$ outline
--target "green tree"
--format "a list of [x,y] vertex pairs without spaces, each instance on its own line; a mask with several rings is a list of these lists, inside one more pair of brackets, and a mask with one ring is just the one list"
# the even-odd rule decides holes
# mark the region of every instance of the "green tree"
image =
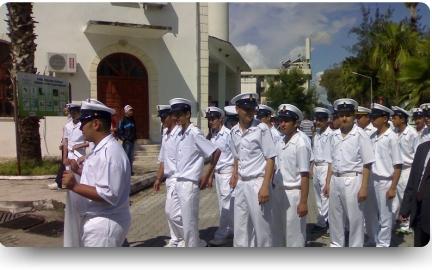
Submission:
[[281,69],[279,75],[274,78],[270,83],[269,89],[264,94],[267,98],[267,102],[272,108],[277,109],[280,104],[288,103],[297,106],[301,110],[309,114],[311,114],[316,103],[317,103],[317,99],[315,87],[311,87],[310,89],[305,89],[304,84],[310,79],[310,75],[305,74],[299,69],[291,69],[288,71],[285,69]]
[[[8,18],[7,22],[9,27],[9,32],[12,64],[10,71],[12,82],[16,77],[16,73],[20,71],[30,73],[36,73],[36,69],[34,66],[34,56],[36,48],[35,40],[36,36],[34,33],[35,23],[32,15],[33,3],[16,3],[10,2],[6,4],[8,15],[7,13]],[[27,162],[42,162],[39,129],[39,117],[27,117],[18,119],[18,124],[20,135],[21,156],[23,161]]]

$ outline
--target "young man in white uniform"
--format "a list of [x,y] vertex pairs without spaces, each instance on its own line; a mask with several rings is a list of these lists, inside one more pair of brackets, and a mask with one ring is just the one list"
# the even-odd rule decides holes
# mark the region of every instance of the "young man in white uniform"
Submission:
[[161,148],[158,159],[159,163],[159,168],[154,185],[154,189],[156,192],[160,190],[160,185],[163,180],[165,180],[166,188],[165,212],[167,219],[170,232],[170,240],[164,247],[184,247],[183,234],[183,228],[181,216],[181,211],[179,198],[175,188],[176,180],[173,176],[176,169],[176,137],[181,128],[176,124],[176,119],[171,112],[170,105],[157,105],[158,115],[160,117],[163,128],[162,141]]
[[63,184],[68,189],[79,195],[78,205],[81,219],[80,228],[81,237],[80,246],[87,247],[119,247],[123,244],[129,228],[131,219],[129,208],[130,178],[131,172],[129,160],[122,147],[110,133],[111,125],[111,116],[115,111],[96,100],[82,101],[80,122],[82,131],[86,140],[95,143],[95,147],[84,163],[80,182],[77,182],[72,171],[66,171],[63,176]]
[[[179,197],[183,227],[183,237],[186,247],[198,247],[200,243],[198,226],[199,194],[199,190],[205,188],[209,185],[210,177],[218,161],[221,151],[209,141],[204,136],[200,129],[190,122],[191,114],[192,102],[186,99],[180,98],[174,98],[169,101],[172,112],[176,118],[180,129],[176,137],[176,170],[173,177],[177,179],[175,187],[177,193]],[[203,174],[204,160],[204,159],[211,158],[209,170]]]
[[[392,120],[396,130],[398,137],[398,142],[400,149],[403,163],[400,177],[397,188],[397,196],[392,200],[394,201],[392,210],[395,218],[398,218],[400,205],[403,199],[403,197],[409,177],[414,156],[416,150],[415,143],[417,136],[416,130],[412,126],[408,125],[409,116],[410,116],[409,112],[401,108],[396,106],[391,106],[394,113]],[[401,220],[400,227],[397,231],[403,234],[409,234],[411,231],[409,227],[409,220]]]
[[239,117],[239,123],[231,131],[231,148],[234,158],[234,176],[230,184],[235,190],[234,215],[234,247],[272,247],[272,239],[270,223],[271,221],[270,188],[274,167],[274,157],[276,156],[274,144],[270,131],[266,125],[254,119],[254,115],[258,106],[257,101],[258,96],[254,93],[244,93],[236,96],[231,100],[231,104],[235,104]]
[[272,137],[275,144],[280,140],[283,138],[282,134],[278,131],[272,123],[271,120],[272,115],[274,115],[274,110],[270,107],[269,106],[260,104],[258,108],[257,114],[257,119],[261,122],[267,125],[271,132]]
[[376,131],[376,129],[372,124],[370,120],[369,114],[371,113],[371,110],[367,108],[360,106],[359,105],[355,114],[356,118],[356,124],[360,127],[370,136]]
[[397,187],[400,175],[402,164],[402,159],[398,142],[398,137],[389,126],[387,122],[393,114],[392,110],[380,104],[372,103],[372,110],[370,115],[373,125],[377,128],[376,132],[372,134],[371,139],[374,147],[375,161],[372,165],[371,183],[374,188],[370,190],[370,198],[366,211],[368,220],[367,227],[368,236],[373,238],[368,240],[368,245],[375,243],[377,247],[390,247],[391,233],[393,225],[394,217],[392,210],[393,200],[397,193]]
[[279,126],[282,132],[285,136],[276,145],[276,172],[274,178],[274,182],[275,186],[272,195],[273,196],[272,203],[273,208],[272,216],[273,247],[304,247],[306,242],[306,216],[308,212],[308,208],[307,203],[309,187],[309,168],[311,151],[307,144],[306,139],[299,135],[298,127],[303,118],[302,112],[296,107],[290,104],[281,104],[278,109],[278,116]]
[[422,143],[430,140],[430,104],[428,103],[426,103],[419,106],[422,111],[426,126],[425,126],[416,140],[416,148]]
[[325,153],[326,145],[330,139],[332,132],[331,128],[329,126],[329,119],[331,112],[325,108],[318,107],[314,109],[314,114],[317,130],[313,139],[313,152],[314,156],[313,169],[313,184],[317,207],[318,213],[316,226],[314,227],[316,231],[323,232],[327,232],[328,224],[328,198],[324,194],[324,189],[326,182],[328,168],[328,164],[325,160]]
[[239,121],[238,116],[236,109],[234,105],[224,106],[225,117],[225,121],[224,125],[230,130],[236,125],[237,125],[238,121]]
[[210,141],[222,152],[215,168],[214,177],[218,197],[219,209],[219,226],[214,235],[214,238],[208,243],[214,246],[219,246],[226,245],[233,236],[233,225],[234,209],[233,211],[234,201],[233,190],[229,185],[233,172],[234,160],[231,152],[229,140],[230,140],[230,130],[223,125],[225,115],[223,110],[216,107],[208,107],[206,111],[206,117],[209,124],[211,135]]
[[363,205],[368,193],[368,181],[371,164],[375,161],[372,144],[369,138],[363,129],[354,124],[354,113],[358,105],[354,99],[343,99],[339,99],[334,102],[334,108],[338,113],[340,120],[340,129],[336,130],[330,140],[324,153],[327,153],[325,160],[329,165],[326,181],[325,192],[329,198],[329,225],[331,242],[330,247],[343,247],[345,244],[345,234],[344,225],[347,219],[349,226],[349,247],[362,247],[364,242]]

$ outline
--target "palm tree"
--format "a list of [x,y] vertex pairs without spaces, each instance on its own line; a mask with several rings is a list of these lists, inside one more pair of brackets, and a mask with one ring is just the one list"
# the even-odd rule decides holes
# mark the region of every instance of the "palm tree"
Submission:
[[[10,71],[12,81],[14,85],[17,72],[36,73],[36,69],[34,66],[34,56],[36,48],[35,40],[36,36],[34,33],[35,23],[32,16],[33,3],[12,3],[10,2],[6,4],[8,13],[8,18],[7,22],[9,27],[9,32],[12,64]],[[39,117],[27,117],[19,118],[15,120],[18,121],[18,128],[20,136],[20,152],[22,160],[25,161],[39,162],[42,160],[41,155],[41,151],[39,129]]]
[[409,10],[410,12],[410,24],[413,31],[417,31],[417,19],[418,21],[417,13],[417,9],[418,3],[412,2],[405,3],[405,5]]

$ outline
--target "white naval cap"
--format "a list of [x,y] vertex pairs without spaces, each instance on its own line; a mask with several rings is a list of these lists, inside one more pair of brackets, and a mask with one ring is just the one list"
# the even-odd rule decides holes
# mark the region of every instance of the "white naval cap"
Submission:
[[124,108],[124,112],[126,113],[131,110],[133,110],[133,107],[130,105],[126,105]]
[[393,111],[387,107],[377,103],[372,103],[370,116],[373,117],[385,116],[390,117],[392,114],[393,116]]
[[225,115],[224,111],[217,107],[211,106],[207,108],[205,112],[205,118],[213,117],[218,118],[224,117]]
[[235,105],[228,105],[230,106],[226,106],[225,105],[224,110],[227,116],[237,116],[238,114],[236,110]]
[[365,107],[359,106],[357,108],[356,114],[369,114],[371,113],[371,109]]
[[281,104],[278,108],[278,117],[281,118],[289,118],[301,121],[303,120],[303,113],[295,106],[291,104]]
[[314,114],[316,118],[328,118],[330,117],[332,113],[328,109],[321,107],[317,107],[313,109],[314,113]]
[[274,109],[266,105],[261,104],[259,105],[258,106],[257,117],[269,116],[274,114],[275,113]]
[[233,105],[235,105],[244,108],[256,108],[258,105],[257,101],[258,99],[258,95],[255,93],[243,93],[238,95],[237,95],[231,99],[230,103]]
[[81,108],[81,112],[80,121],[87,120],[85,119],[100,118],[110,118],[114,113],[115,115],[115,110],[106,106],[106,105],[99,101],[95,99],[88,99],[84,101],[82,101]]
[[420,109],[422,109],[424,117],[425,116],[429,116],[430,107],[430,103],[425,103],[421,105],[420,104]]
[[171,111],[171,106],[169,105],[157,105],[156,108],[158,112],[158,117],[166,117]]
[[346,112],[347,111],[355,112],[357,110],[358,104],[355,100],[347,98],[343,98],[335,101],[333,105],[334,106],[334,110],[338,112],[342,111]]
[[423,114],[423,110],[419,108],[414,108],[410,111],[412,111],[412,115],[415,119],[417,117],[421,117],[425,116]]
[[190,100],[182,98],[175,98],[168,101],[171,107],[171,111],[173,112],[180,111],[190,111],[192,106],[192,102]]
[[391,110],[392,109],[394,114],[397,115],[401,116],[401,115],[405,117],[406,118],[408,118],[411,114],[409,112],[404,109],[397,106],[391,106]]
[[73,102],[71,103],[67,103],[66,106],[68,109],[79,108],[81,107],[81,104],[80,104]]

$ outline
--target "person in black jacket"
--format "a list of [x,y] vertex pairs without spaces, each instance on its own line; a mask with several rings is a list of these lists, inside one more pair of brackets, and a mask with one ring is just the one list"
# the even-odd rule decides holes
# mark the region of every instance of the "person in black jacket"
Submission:
[[402,219],[407,219],[410,215],[410,226],[414,231],[414,247],[420,247],[424,246],[429,242],[430,236],[430,157],[430,141],[426,141],[418,146],[414,158],[410,174],[400,210],[400,215]]
[[129,159],[132,175],[133,175],[132,165],[133,161],[134,148],[136,137],[136,127],[135,122],[133,116],[133,110],[132,106],[128,105],[127,104],[124,108],[125,117],[123,118],[119,124],[118,133],[119,138],[123,141],[123,147]]

